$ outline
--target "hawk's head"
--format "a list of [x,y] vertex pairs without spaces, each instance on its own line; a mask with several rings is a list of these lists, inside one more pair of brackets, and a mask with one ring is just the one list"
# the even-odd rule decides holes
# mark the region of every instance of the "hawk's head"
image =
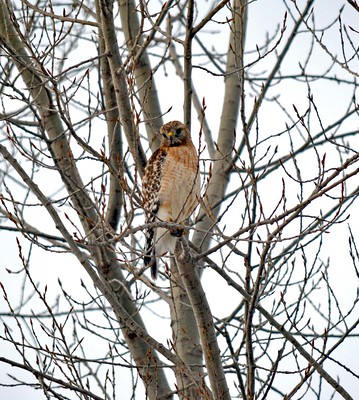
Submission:
[[179,146],[185,144],[190,138],[190,133],[187,127],[182,123],[178,121],[172,121],[167,123],[161,127],[160,132],[162,136],[162,140],[161,144],[165,146]]

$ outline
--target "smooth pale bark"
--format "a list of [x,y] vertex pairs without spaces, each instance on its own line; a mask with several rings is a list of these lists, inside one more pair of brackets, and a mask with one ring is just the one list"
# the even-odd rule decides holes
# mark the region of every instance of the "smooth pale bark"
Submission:
[[184,122],[190,129],[191,125],[192,98],[192,46],[193,37],[192,33],[194,14],[194,0],[188,0],[187,6],[186,25],[186,34],[183,46],[184,50],[184,64],[183,73],[184,95],[184,104],[183,106]]
[[191,256],[187,240],[183,238],[176,246],[176,258],[177,266],[193,310],[201,340],[202,348],[212,394],[214,399],[231,400],[224,372],[219,346],[217,340],[212,314],[204,291],[202,287],[201,282],[196,270],[195,265]]
[[202,251],[208,250],[211,239],[211,231],[216,222],[220,210],[220,206],[225,195],[231,171],[231,162],[232,154],[235,142],[237,125],[240,108],[240,101],[243,88],[243,83],[241,71],[243,67],[243,53],[246,27],[247,13],[247,2],[244,0],[235,0],[233,7],[234,11],[230,42],[227,58],[224,98],[217,144],[217,149],[215,153],[211,175],[206,192],[205,207],[201,209],[200,216],[200,220],[197,225],[198,230],[195,234],[193,240],[194,245]]
[[[161,111],[154,77],[152,71],[151,65],[147,51],[141,51],[144,45],[143,34],[143,28],[140,24],[138,14],[139,16],[138,8],[133,0],[118,0],[121,21],[123,33],[125,37],[126,45],[129,53],[130,61],[127,69],[133,71],[143,114],[141,117],[145,122],[148,140],[152,151],[158,148],[159,144],[158,132],[163,123],[162,115]],[[140,57],[135,56],[140,53]]]
[[170,305],[171,315],[171,323],[173,343],[176,353],[185,364],[191,366],[191,369],[198,378],[199,385],[197,387],[193,384],[193,380],[181,369],[175,370],[178,389],[180,398],[187,399],[202,399],[209,395],[205,390],[203,369],[201,366],[203,363],[203,358],[202,349],[200,343],[198,328],[191,304],[181,278],[175,261],[173,260],[171,264],[171,275],[170,279],[171,287],[171,301]]
[[[121,216],[123,204],[123,193],[121,183],[123,184],[124,180],[122,164],[123,160],[123,142],[120,121],[120,117],[117,105],[115,91],[108,59],[103,56],[105,53],[105,44],[101,29],[99,29],[99,37],[100,69],[103,88],[104,110],[107,128],[107,140],[109,151],[110,177],[110,182],[108,204],[105,219],[115,231]],[[99,13],[99,5],[96,1],[97,13]]]
[[98,17],[100,24],[106,51],[108,55],[108,60],[115,91],[117,106],[119,111],[121,124],[132,156],[135,161],[138,173],[142,178],[146,162],[146,157],[140,141],[138,129],[134,121],[132,106],[130,102],[130,93],[128,89],[127,75],[123,65],[119,50],[114,22],[113,8],[112,1],[108,0],[99,0],[99,8],[100,14]]

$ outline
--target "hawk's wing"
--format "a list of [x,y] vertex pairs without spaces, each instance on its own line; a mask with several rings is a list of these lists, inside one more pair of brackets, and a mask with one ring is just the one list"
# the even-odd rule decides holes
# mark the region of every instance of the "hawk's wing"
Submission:
[[[160,206],[160,200],[159,195],[161,183],[162,169],[168,152],[160,148],[154,152],[148,161],[146,168],[145,175],[143,179],[143,194],[144,202],[143,204],[145,212],[145,222],[148,223],[154,222]],[[146,246],[144,260],[144,264],[151,267],[151,274],[154,279],[157,277],[157,263],[154,255],[155,229],[153,227],[146,230],[145,234],[146,236]]]

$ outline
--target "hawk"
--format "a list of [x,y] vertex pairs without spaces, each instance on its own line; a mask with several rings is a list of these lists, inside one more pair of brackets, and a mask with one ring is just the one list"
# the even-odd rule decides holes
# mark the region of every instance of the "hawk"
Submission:
[[[145,211],[146,223],[158,221],[182,223],[190,216],[198,204],[200,196],[200,181],[197,151],[192,142],[190,132],[184,124],[178,121],[171,121],[162,126],[160,130],[161,137],[161,145],[151,156],[146,166],[142,184],[143,196],[143,206]],[[152,278],[157,279],[157,258],[169,252],[173,254],[177,237],[183,235],[183,229],[177,229],[170,231],[166,228],[159,227],[157,228],[149,228],[146,232],[146,244],[144,260],[145,266],[150,266]]]

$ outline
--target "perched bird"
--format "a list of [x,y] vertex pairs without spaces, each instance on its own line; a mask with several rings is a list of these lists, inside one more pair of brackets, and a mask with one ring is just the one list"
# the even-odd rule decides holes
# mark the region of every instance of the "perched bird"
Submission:
[[[143,198],[143,204],[147,223],[159,221],[182,223],[190,216],[198,204],[200,196],[200,178],[197,151],[191,140],[190,132],[184,124],[178,121],[171,121],[162,126],[160,130],[161,137],[161,145],[152,155],[147,163],[142,184]],[[146,246],[144,264],[151,267],[151,275],[154,280],[157,276],[157,261],[156,257],[160,257],[168,252],[174,253],[176,242],[176,236],[183,236],[183,228],[170,231],[165,227],[149,228],[146,233]]]

